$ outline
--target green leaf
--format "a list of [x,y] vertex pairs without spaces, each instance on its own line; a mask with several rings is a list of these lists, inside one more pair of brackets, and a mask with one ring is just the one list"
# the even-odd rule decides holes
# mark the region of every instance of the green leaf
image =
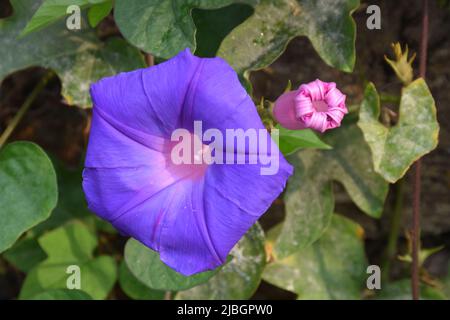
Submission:
[[51,217],[30,230],[27,234],[33,237],[37,237],[41,235],[45,232],[54,229],[74,220],[81,221],[93,232],[101,231],[112,234],[117,233],[116,229],[108,222],[93,214],[87,207],[87,205],[82,187],[82,175],[83,167],[70,167],[53,157],[52,161],[57,175],[58,187],[58,202],[56,207],[53,211]]
[[30,298],[30,300],[92,300],[92,298],[88,294],[83,291],[74,289],[75,290],[69,289],[52,289],[40,293]]
[[112,0],[108,0],[102,3],[96,4],[89,8],[88,15],[88,20],[91,27],[96,27],[104,18],[108,16],[111,11],[113,7],[113,5]]
[[[310,246],[302,249],[288,257],[268,264],[263,274],[263,279],[274,285],[297,294],[297,299],[359,299],[366,282],[366,263],[361,227],[347,218],[334,214],[330,226],[319,240]],[[281,231],[279,227],[269,232],[269,240],[274,238]],[[270,240],[269,245],[274,242]]]
[[25,238],[27,239],[20,240],[11,248],[4,252],[3,256],[7,261],[15,266],[19,269],[24,272],[28,272],[39,263],[46,259],[46,255],[39,245],[36,239],[32,238]]
[[57,197],[57,189],[56,176],[51,162],[43,150],[38,146],[29,142],[16,142],[7,145],[0,150],[0,224],[0,252],[1,252],[11,247],[21,234],[49,217],[51,212],[56,205]]
[[276,127],[279,131],[279,138],[278,145],[281,151],[284,155],[288,155],[300,150],[301,149],[311,148],[320,149],[331,149],[332,147],[322,141],[313,131],[309,129],[299,130],[290,130],[283,127],[278,124]]
[[402,89],[398,122],[394,127],[389,128],[380,123],[378,119],[380,115],[380,101],[379,96],[373,84],[369,84],[365,91],[365,97],[361,106],[358,125],[361,129],[371,149],[375,170],[379,173],[389,182],[394,183],[404,175],[408,169],[415,161],[435,148],[438,142],[439,125],[436,118],[436,107],[432,96],[424,80],[418,79]]
[[122,261],[119,268],[119,283],[123,291],[131,298],[137,300],[163,300],[165,293],[164,291],[155,290],[148,287],[139,281],[129,270],[125,262],[126,261]]
[[52,69],[57,73],[62,82],[62,94],[69,104],[74,104],[84,107],[90,107],[89,84],[98,80],[103,77],[113,75],[123,71],[128,71],[145,67],[144,59],[138,50],[130,46],[123,39],[113,38],[104,43],[98,40],[93,30],[83,25],[81,30],[69,31],[62,20],[45,29],[19,39],[17,38],[25,23],[29,19],[39,6],[42,1],[12,0],[11,3],[15,13],[8,18],[0,19],[0,37],[2,41],[0,48],[0,55],[2,59],[0,66],[0,80],[11,73],[32,66],[39,66]]
[[141,282],[147,286],[156,290],[177,291],[190,288],[205,282],[215,274],[220,268],[210,271],[200,273],[190,276],[185,276],[177,272],[163,263],[160,259],[158,253],[148,248],[136,240],[131,238],[127,242],[124,254],[126,263],[131,273]]
[[85,6],[88,4],[88,0],[44,0],[40,6],[31,19],[27,24],[19,36],[24,36],[32,32],[38,31],[55,22],[67,15],[66,11],[70,5]]
[[87,293],[94,299],[105,299],[112,288],[117,278],[117,269],[113,258],[108,256],[93,257],[93,251],[97,245],[97,239],[85,226],[80,223],[71,223],[47,233],[38,239],[39,244],[49,257],[30,271],[27,276],[22,287],[19,298],[23,299],[27,299],[36,295],[49,289],[60,289],[67,288],[67,281],[71,274],[66,273],[68,267],[75,265],[80,268],[80,277],[81,289]]
[[[76,52],[69,53],[67,57],[63,58],[57,62],[50,63],[49,67],[54,69],[60,77],[63,83],[62,94],[69,104],[74,104],[83,107],[91,107],[91,102],[88,85],[104,77],[115,75],[120,72],[129,71],[145,67],[145,63],[142,56],[139,51],[131,47],[123,40],[119,38],[110,38],[106,43],[102,43],[95,39],[97,47]],[[89,47],[89,41],[84,44]],[[71,59],[71,65],[66,63]]]
[[[380,290],[377,290],[377,294],[376,298],[383,300],[412,300],[411,285],[411,281],[408,279],[404,279],[392,283],[388,283],[382,286]],[[420,287],[420,300],[446,300],[445,296],[442,292],[435,288],[431,287],[427,285],[421,284]]]
[[39,236],[44,232],[60,226],[73,219],[82,219],[88,217],[95,217],[88,209],[82,187],[82,167],[76,168],[70,168],[60,161],[54,158],[52,162],[57,175],[58,191],[58,200],[57,205],[49,219],[33,228],[31,232],[33,236]]
[[353,70],[355,59],[355,47],[356,25],[350,14],[360,5],[358,0],[268,0],[259,1],[252,16],[236,28],[225,38],[220,47],[218,54],[230,63],[240,75],[248,70],[255,70],[263,68],[273,62],[284,50],[290,40],[297,36],[307,36],[318,53],[326,63],[341,70],[349,72]]
[[264,247],[264,232],[258,224],[255,224],[238,243],[229,254],[233,257],[231,261],[224,266],[219,272],[205,283],[185,291],[179,292],[176,297],[178,299],[197,299],[232,300],[249,299],[258,287],[261,280],[261,275],[266,262],[266,257]]
[[123,36],[131,43],[137,47],[158,57],[166,59],[170,58],[185,48],[189,48],[194,52],[196,47],[195,34],[196,28],[191,15],[193,8],[204,9],[215,9],[223,7],[238,1],[234,0],[175,0],[165,1],[151,0],[139,1],[117,0],[115,2],[114,14],[115,20]]
[[111,1],[105,0],[44,0],[40,6],[26,26],[22,32],[20,36],[24,36],[28,34],[42,29],[46,27],[68,15],[67,10],[68,6],[74,5],[84,8],[92,5],[96,6]]
[[282,232],[276,243],[275,252],[280,258],[288,256],[297,250],[314,242],[320,237],[329,224],[334,208],[334,197],[332,187],[332,181],[340,182],[344,186],[354,203],[367,214],[373,217],[380,217],[387,192],[388,186],[384,179],[374,171],[369,148],[364,140],[360,130],[355,124],[346,124],[324,135],[324,141],[334,148],[330,150],[302,150],[296,154],[288,157],[288,161],[295,167],[294,175],[289,180],[285,196],[286,210],[286,216]]
[[218,50],[223,39],[238,25],[247,19],[253,12],[252,7],[246,4],[240,3],[236,3],[223,8],[212,10],[203,10],[197,9],[193,10],[192,14],[197,30],[195,35],[196,43],[195,55],[203,57],[214,57]]

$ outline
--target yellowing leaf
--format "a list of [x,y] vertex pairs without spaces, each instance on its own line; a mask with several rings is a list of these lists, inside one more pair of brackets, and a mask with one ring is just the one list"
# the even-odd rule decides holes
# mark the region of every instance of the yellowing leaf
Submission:
[[388,128],[379,122],[380,108],[379,96],[373,84],[369,84],[365,91],[365,98],[361,105],[358,125],[361,129],[367,142],[370,147],[375,170],[389,182],[394,183],[403,176],[411,165],[418,159],[435,148],[438,141],[439,125],[436,119],[436,109],[434,100],[424,80],[418,79],[402,89],[398,123],[392,127]]

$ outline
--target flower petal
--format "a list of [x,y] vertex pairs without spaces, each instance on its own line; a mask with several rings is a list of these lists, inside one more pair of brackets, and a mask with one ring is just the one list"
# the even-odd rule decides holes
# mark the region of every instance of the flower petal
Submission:
[[91,86],[91,94],[94,104],[94,110],[98,109],[118,122],[143,133],[159,137],[170,137],[172,131],[180,126],[180,117],[184,107],[185,98],[189,91],[189,87],[201,60],[194,56],[186,49],[173,58],[165,62],[149,68],[141,69],[131,72],[121,73],[115,76],[104,78]]
[[[155,161],[160,161],[164,158],[163,153],[168,147],[164,147],[167,143],[161,138],[144,134],[128,127],[116,121],[112,122],[112,118],[105,115],[98,109],[94,108],[85,163],[85,167],[115,168],[120,167],[137,167],[150,165]],[[129,133],[134,132],[136,136]],[[136,137],[141,135],[141,138]]]
[[281,163],[279,174],[270,176],[261,176],[259,165],[214,165],[209,168],[204,179],[196,181],[184,181],[173,186],[177,190],[170,202],[170,208],[167,212],[161,225],[161,234],[159,248],[161,260],[182,274],[189,275],[217,267],[224,263],[230,251],[239,240],[267,209],[284,188],[288,177],[292,174],[292,167],[283,159]]
[[303,122],[299,121],[296,116],[295,102],[295,98],[297,94],[297,91],[290,91],[283,94],[275,101],[275,105],[273,111],[274,118],[279,122],[281,126],[291,130],[304,129],[306,128]]
[[139,204],[151,198],[156,194],[186,177],[190,172],[186,172],[184,176],[175,173],[166,164],[164,160],[161,162],[154,161],[152,165],[126,168],[121,167],[117,168],[85,168],[83,172],[83,187],[88,203],[89,209],[95,212],[101,217],[111,222],[132,210]]
[[261,175],[261,166],[248,164],[242,165],[214,165],[210,167],[205,178],[205,192],[204,196],[206,215],[206,221],[208,229],[213,238],[214,245],[222,259],[225,259],[227,254],[244,234],[267,209],[283,190],[288,178],[293,173],[293,168],[281,157],[279,172],[275,175]]
[[253,101],[242,86],[235,71],[221,58],[212,58],[208,59],[202,59],[202,63],[198,71],[198,76],[193,82],[193,87],[195,95],[191,100],[187,100],[186,106],[186,117],[191,113],[190,121],[201,120],[203,125],[204,130],[212,128],[217,129],[225,133],[225,129],[231,129],[240,128],[244,129],[253,128],[257,129],[264,128],[260,119]]
[[212,234],[207,222],[211,214],[204,208],[204,184],[203,179],[196,181],[184,181],[174,186],[176,190],[170,204],[171,208],[167,213],[161,226],[161,235],[159,245],[160,258],[165,263],[177,271],[185,275],[190,275],[207,270],[216,268],[225,262],[217,250],[213,241],[214,234]]

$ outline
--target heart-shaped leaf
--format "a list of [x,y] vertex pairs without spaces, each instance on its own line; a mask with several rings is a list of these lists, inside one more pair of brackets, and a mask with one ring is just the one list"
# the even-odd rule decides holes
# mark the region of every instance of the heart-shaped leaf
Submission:
[[272,63],[284,50],[290,40],[297,36],[307,36],[311,41],[315,49],[326,63],[341,70],[349,72],[353,70],[355,59],[355,46],[356,26],[350,14],[360,5],[358,0],[270,0],[266,1],[259,1],[254,7],[254,14],[244,22],[237,27],[225,38],[217,54],[225,59],[241,74],[246,71],[260,69]]
[[199,299],[232,300],[249,299],[253,294],[257,288],[261,280],[261,275],[266,262],[266,257],[264,249],[264,232],[258,224],[255,224],[238,243],[230,253],[232,260],[228,263],[214,276],[205,283],[185,291],[179,292],[176,297],[178,299]]
[[74,104],[88,108],[91,104],[89,93],[89,84],[103,77],[113,75],[117,73],[145,67],[144,59],[138,50],[130,46],[123,39],[113,38],[104,43],[98,40],[93,30],[83,23],[81,30],[68,30],[63,20],[44,29],[18,39],[20,33],[30,18],[43,1],[11,0],[14,11],[12,16],[0,20],[0,36],[3,44],[0,48],[0,55],[2,59],[0,66],[0,81],[10,73],[32,66],[40,66],[52,69],[57,73],[62,82],[62,93],[69,104]]
[[277,241],[274,254],[281,258],[287,256],[317,240],[322,234],[328,225],[334,210],[334,199],[332,187],[332,182],[337,181],[342,184],[353,201],[361,210],[373,217],[377,217],[381,215],[385,198],[388,190],[388,186],[384,179],[374,171],[369,147],[364,140],[360,130],[355,124],[346,124],[339,128],[331,131],[324,136],[325,143],[332,146],[333,150],[302,150],[287,159],[295,168],[294,175],[290,177],[285,197],[286,209],[286,217],[281,234]]
[[[229,31],[249,15],[247,7],[233,14],[233,23],[219,23],[221,27],[204,28],[202,24],[202,16],[200,12],[198,22],[201,36],[197,40],[210,39],[200,48],[199,53],[205,52],[209,55],[215,54],[217,45],[222,42],[217,54],[224,58],[241,74],[245,71],[263,68],[275,60],[284,50],[288,42],[296,36],[305,35],[309,37],[319,54],[327,63],[344,71],[352,71],[356,57],[354,47],[356,28],[351,14],[359,5],[359,0],[340,0],[331,2],[324,0],[277,0],[259,1],[251,0],[241,1],[229,0],[147,1],[132,2],[123,0],[117,0],[115,4],[115,19],[122,33],[128,41],[143,50],[165,59],[170,58],[186,47],[196,50],[196,29],[191,13],[193,9],[218,9],[237,2],[242,7],[249,5],[254,7],[254,14],[230,32]],[[224,13],[231,12],[237,8],[230,6]]]
[[390,128],[379,122],[380,110],[380,99],[374,85],[370,84],[366,87],[364,100],[361,106],[358,124],[362,131],[371,149],[375,170],[379,173],[389,182],[394,183],[403,176],[411,165],[418,159],[435,148],[438,142],[439,125],[436,118],[436,109],[434,100],[424,80],[418,79],[402,89],[398,123]]
[[155,290],[148,287],[139,281],[129,270],[125,262],[126,261],[122,261],[119,268],[119,282],[122,289],[130,298],[137,300],[163,300],[165,293],[164,291]]
[[220,268],[210,271],[200,273],[190,276],[185,276],[177,272],[166,265],[160,260],[158,253],[150,249],[131,237],[127,242],[124,253],[126,264],[133,275],[141,282],[147,286],[154,289],[159,290],[175,291],[184,290],[195,286],[205,282],[215,274]]
[[[97,239],[85,226],[80,223],[71,223],[59,228],[45,234],[39,238],[39,244],[46,253],[48,257],[46,260],[39,264],[28,273],[21,290],[20,295],[20,299],[27,299],[36,295],[49,289],[66,289],[69,277],[80,277],[80,290],[84,291],[95,299],[105,299],[112,288],[117,278],[117,270],[115,262],[113,258],[108,256],[93,257],[93,251],[97,245]],[[79,268],[79,275],[77,272],[75,268]],[[75,267],[72,272],[70,268]]]
[[[354,222],[338,215],[334,214],[330,226],[320,239],[310,246],[302,249],[290,256],[268,264],[263,274],[263,279],[274,285],[297,294],[297,299],[360,299],[362,291],[366,283],[366,262],[362,237],[362,229]],[[268,252],[273,243],[273,239],[281,230],[276,227],[269,235]]]
[[45,220],[49,217],[51,212],[56,205],[57,197],[57,189],[56,176],[51,161],[40,147],[30,142],[16,142],[7,145],[0,150],[0,224],[0,252],[9,248],[18,238],[21,234],[37,224]]
[[50,218],[35,227],[31,231],[34,237],[36,237],[47,231],[61,226],[71,220],[78,219],[90,219],[100,221],[99,219],[88,210],[81,184],[82,184],[82,168],[70,168],[68,167],[58,159],[53,158],[52,162],[57,175],[58,191],[58,200],[56,208],[54,209]]
[[223,7],[236,1],[230,0],[181,0],[159,1],[148,0],[138,1],[116,0],[115,3],[114,14],[115,20],[121,32],[128,41],[137,47],[158,57],[166,59],[170,58],[185,48],[189,48],[194,52],[196,47],[195,38],[195,25],[191,13],[194,8],[205,9],[215,9]]

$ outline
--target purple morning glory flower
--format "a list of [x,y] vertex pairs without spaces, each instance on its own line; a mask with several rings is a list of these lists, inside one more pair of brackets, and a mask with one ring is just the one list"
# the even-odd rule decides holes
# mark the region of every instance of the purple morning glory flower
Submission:
[[[171,138],[174,131],[181,128],[193,133],[195,121],[201,122],[203,130],[212,129],[224,134],[229,129],[264,129],[253,102],[240,84],[236,74],[226,62],[219,58],[199,58],[192,55],[188,49],[169,60],[153,67],[133,71],[102,79],[91,86],[91,95],[94,103],[91,131],[83,175],[83,187],[90,209],[102,218],[113,224],[121,233],[131,236],[150,248],[159,252],[162,261],[180,273],[188,275],[214,268],[224,263],[230,250],[244,234],[267,209],[283,189],[292,169],[265,132],[269,148],[259,146],[256,150],[258,156],[277,154],[278,167],[276,173],[261,175],[263,162],[239,164],[202,163],[198,164],[177,164],[172,158],[175,143]],[[250,144],[243,148],[229,149],[228,141],[223,143],[223,150],[216,149],[214,154],[235,152],[249,156],[255,153]],[[208,149],[208,142],[203,142],[202,152]]]

